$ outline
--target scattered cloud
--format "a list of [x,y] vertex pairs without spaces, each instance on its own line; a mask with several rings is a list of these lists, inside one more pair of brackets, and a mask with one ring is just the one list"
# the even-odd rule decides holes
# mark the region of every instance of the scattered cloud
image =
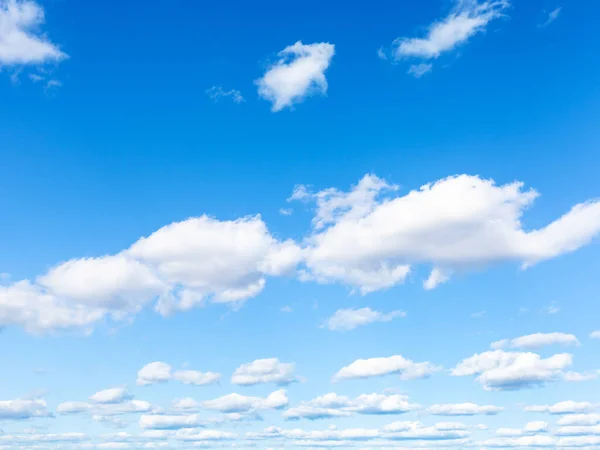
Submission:
[[544,433],[548,431],[549,424],[547,422],[539,421],[527,423],[522,429],[506,428],[501,428],[496,431],[497,436],[518,436],[535,435],[540,433]]
[[547,15],[546,20],[542,23],[538,25],[539,28],[543,28],[548,26],[557,20],[562,10],[562,7],[558,7],[553,10],[547,13]]
[[509,2],[504,0],[479,2],[475,0],[458,0],[455,8],[447,17],[429,26],[426,36],[422,38],[399,38],[394,41],[394,53],[395,59],[399,59],[413,57],[425,59],[431,59],[439,57],[442,53],[450,51],[458,46],[467,42],[471,37],[484,31],[491,21],[503,17],[506,9],[510,6]]
[[600,414],[596,413],[576,413],[572,414],[569,414],[562,417],[557,421],[557,425],[562,426],[594,426],[600,424]]
[[132,396],[128,393],[127,389],[123,387],[113,388],[100,391],[94,394],[90,397],[90,401],[95,403],[106,404],[122,403],[124,401],[132,399]]
[[333,381],[368,378],[394,374],[399,374],[402,380],[420,379],[428,377],[442,369],[429,362],[416,363],[399,355],[389,357],[384,358],[358,359],[348,366],[343,367],[338,373],[334,375]]
[[406,317],[406,313],[402,311],[395,311],[388,313],[383,313],[378,311],[374,311],[367,307],[364,308],[356,309],[351,308],[347,309],[341,309],[335,312],[327,321],[325,325],[329,330],[336,331],[348,331],[353,330],[360,326],[371,324],[377,322],[389,322],[397,318]]
[[595,331],[591,333],[590,336],[593,339],[600,339],[600,331]]
[[544,309],[544,311],[545,313],[551,315],[558,314],[556,313],[560,312],[560,307],[559,307],[556,305],[551,305]]
[[410,403],[407,396],[396,394],[390,395],[373,393],[361,395],[353,399],[344,396],[340,396],[335,393],[330,393],[325,395],[303,403],[295,407],[291,407],[284,412],[283,417],[287,420],[296,420],[303,419],[314,420],[341,417],[347,417],[353,414],[381,415],[402,414],[419,409],[421,405]]
[[289,306],[283,306],[280,311],[284,313],[291,313],[295,310]]
[[279,58],[277,62],[270,66],[264,75],[256,81],[259,95],[272,103],[272,111],[277,112],[301,102],[310,95],[319,94],[323,95],[327,93],[328,85],[325,73],[330,64],[335,52],[334,45],[327,43],[304,44],[299,41],[278,53]]
[[184,384],[200,386],[217,383],[221,378],[221,374],[213,372],[203,372],[192,370],[185,370],[173,371],[169,364],[162,362],[153,362],[146,365],[138,371],[137,380],[138,385],[143,386],[166,382],[172,379],[182,382]]
[[232,383],[238,385],[247,386],[266,383],[273,383],[279,385],[287,385],[299,380],[294,374],[295,367],[295,363],[282,363],[276,358],[268,358],[266,359],[259,359],[247,364],[243,364],[237,368],[231,378]]
[[39,64],[58,62],[67,58],[66,54],[61,51],[58,46],[47,39],[39,30],[45,21],[45,14],[43,8],[34,1],[26,0],[0,0],[0,66],[13,66]]
[[388,57],[386,53],[383,48],[384,47],[380,47],[377,51],[377,55],[379,59],[386,60],[388,59]]
[[43,417],[52,417],[52,415],[47,409],[46,402],[42,399],[16,399],[14,400],[10,400],[0,401],[0,420],[22,420]]
[[280,409],[288,405],[289,401],[284,389],[273,392],[265,398],[259,397],[246,396],[235,393],[223,396],[215,399],[202,402],[202,407],[206,409],[218,411],[224,413],[244,413],[262,410],[276,409]]
[[547,413],[558,415],[587,413],[597,409],[597,405],[587,402],[564,401],[551,405],[541,405],[525,406],[524,410],[528,412]]
[[486,311],[478,311],[478,312],[471,314],[471,316],[469,317],[476,319],[481,318],[486,315]]
[[245,101],[240,91],[233,89],[229,90],[225,90],[220,86],[213,86],[206,90],[206,95],[207,94],[209,98],[216,102],[223,98],[230,98],[235,103],[241,103]]
[[496,350],[475,355],[460,362],[450,373],[454,376],[468,376],[477,375],[476,381],[482,385],[485,390],[514,390],[539,386],[557,380],[564,374],[564,370],[572,364],[572,354],[557,354],[545,359],[534,353],[506,352],[502,350]]
[[439,404],[433,405],[426,410],[431,414],[445,416],[463,416],[486,415],[494,415],[498,414],[504,410],[504,408],[491,405],[485,405],[481,406],[473,403],[463,403],[459,404]]
[[290,208],[280,208],[279,213],[282,215],[286,216],[290,216],[293,214],[293,210]]
[[542,347],[551,345],[572,346],[580,346],[580,343],[575,335],[563,333],[535,333],[510,340],[508,339],[494,342],[490,345],[492,349],[514,348],[521,349],[538,349]]
[[420,78],[427,74],[431,72],[433,68],[433,65],[429,63],[422,63],[420,64],[414,64],[410,66],[407,72],[407,74],[411,75],[416,78]]

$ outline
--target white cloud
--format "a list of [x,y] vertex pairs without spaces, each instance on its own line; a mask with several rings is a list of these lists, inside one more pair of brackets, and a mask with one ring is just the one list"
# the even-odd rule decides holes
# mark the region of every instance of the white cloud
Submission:
[[191,370],[180,370],[173,373],[173,379],[177,380],[185,384],[194,385],[200,386],[215,383],[221,379],[221,374],[212,372],[208,372],[204,373],[199,371]]
[[285,407],[289,402],[285,390],[279,390],[271,393],[267,398],[246,396],[235,393],[226,395],[215,399],[202,402],[202,407],[206,409],[219,411],[225,413],[241,413],[272,409],[279,409]]
[[407,74],[411,75],[416,78],[420,78],[427,74],[431,72],[433,68],[433,65],[428,63],[422,63],[420,64],[414,64],[410,66],[407,72]]
[[37,32],[38,28],[44,23],[45,17],[43,8],[33,1],[23,0],[0,0],[0,67],[4,65],[14,65],[37,64],[60,61],[68,57],[56,45],[51,42],[42,34]]
[[334,375],[333,381],[337,381],[351,379],[357,379],[375,377],[392,374],[399,374],[402,380],[407,380],[425,378],[441,369],[429,362],[416,363],[399,355],[384,358],[358,359],[348,366],[343,367],[338,373]]
[[473,36],[484,31],[490,22],[503,16],[503,12],[510,6],[509,1],[501,0],[480,2],[476,0],[457,0],[457,6],[446,18],[430,25],[427,34],[424,38],[399,38],[394,41],[394,56],[397,60],[402,58],[413,57],[425,59],[431,59],[439,57],[443,53],[452,50],[456,47],[467,42]]
[[47,406],[45,401],[41,399],[17,399],[13,400],[8,400],[0,401],[0,420],[21,420],[39,417],[52,417],[51,413],[47,411]]
[[497,435],[502,436],[518,436],[535,435],[541,433],[547,432],[549,426],[547,422],[539,421],[527,423],[523,429],[503,428],[499,428],[496,432]]
[[541,28],[546,27],[551,24],[558,19],[559,16],[562,10],[562,7],[558,7],[548,13],[545,22],[544,22],[538,26]]
[[600,414],[596,413],[589,413],[587,414],[572,414],[566,415],[562,417],[557,421],[557,425],[562,426],[592,426],[600,424]]
[[245,101],[240,91],[233,89],[226,91],[220,86],[213,86],[206,90],[206,94],[214,101],[216,102],[220,99],[224,97],[230,97],[234,103],[241,103]]
[[500,448],[509,447],[523,448],[536,447],[551,447],[557,445],[556,439],[554,437],[543,435],[538,435],[536,436],[525,436],[513,438],[504,437],[502,438],[493,438],[478,442],[483,448],[492,447],[502,447]]
[[597,371],[585,372],[583,373],[570,371],[565,373],[563,376],[563,380],[571,382],[582,382],[594,380],[598,379],[600,376],[600,370],[595,370]]
[[198,441],[200,445],[198,447],[205,447],[211,448],[215,446],[212,442],[207,445],[201,441],[219,441],[236,439],[238,436],[234,433],[217,430],[212,430],[208,429],[200,430],[193,428],[188,428],[186,429],[178,430],[173,437],[177,440],[189,442]]
[[90,397],[90,401],[97,403],[108,404],[121,403],[132,398],[132,396],[128,394],[127,389],[123,387],[113,388],[100,391],[94,394]]
[[264,383],[274,383],[278,385],[286,385],[299,380],[294,375],[295,363],[282,363],[276,358],[268,358],[266,359],[259,359],[247,364],[243,364],[237,368],[231,378],[231,383],[239,385],[246,386]]
[[153,362],[146,365],[138,371],[137,378],[137,385],[148,385],[165,382],[171,379],[171,366],[163,362]]
[[182,399],[177,399],[172,402],[172,406],[173,410],[180,411],[192,411],[197,409],[202,405],[195,400],[191,398],[180,398]]
[[551,345],[572,346],[579,346],[580,343],[575,335],[563,333],[536,333],[509,340],[496,341],[490,345],[492,349],[512,348],[527,349],[538,349],[542,347]]
[[373,415],[401,414],[409,412],[420,408],[420,405],[408,402],[408,397],[397,394],[390,395],[373,393],[374,394],[364,394],[352,399],[344,396],[340,396],[334,393],[330,393],[286,410],[282,416],[287,420],[297,420],[302,418],[312,420],[340,417],[347,417],[354,413]]
[[515,261],[525,268],[578,249],[590,243],[600,232],[600,202],[591,201],[577,205],[560,218],[540,229],[525,231],[522,220],[525,209],[531,206],[539,194],[533,190],[523,190],[523,183],[515,182],[503,186],[476,176],[461,175],[443,179],[401,196],[396,195],[397,186],[389,184],[373,175],[367,175],[347,193],[333,188],[314,193],[304,186],[297,187],[291,198],[304,201],[311,200],[316,202],[313,233],[307,240],[304,279],[322,282],[341,282],[360,289],[363,294],[390,287],[403,282],[411,269],[411,265],[426,264],[434,267],[434,272],[425,286],[431,288],[445,280],[451,271],[465,271],[504,261]]
[[591,333],[590,336],[593,339],[600,339],[600,331],[595,331]]
[[433,405],[427,409],[428,412],[435,415],[450,416],[463,416],[486,415],[494,415],[498,414],[504,410],[504,408],[491,405],[485,405],[481,406],[473,403],[463,403],[461,404],[439,404]]
[[572,364],[572,354],[557,354],[545,359],[534,353],[506,352],[502,350],[496,350],[475,355],[460,362],[451,372],[453,376],[462,376],[477,375],[476,381],[480,383],[486,390],[509,390],[527,388],[541,385],[556,380],[563,374],[563,370]]
[[153,362],[146,365],[138,371],[137,382],[138,385],[148,385],[167,382],[172,379],[179,381],[185,384],[199,386],[211,384],[218,382],[221,378],[221,374],[212,372],[202,372],[194,370],[181,370],[172,372],[172,368],[169,364],[162,362]]
[[200,427],[204,425],[204,421],[197,414],[187,415],[151,415],[145,414],[140,417],[139,424],[141,428],[146,429],[163,430]]
[[285,306],[281,308],[280,311],[284,313],[291,313],[295,310],[289,306]]
[[363,308],[357,309],[350,308],[337,310],[332,317],[327,320],[326,325],[329,330],[336,331],[349,331],[361,326],[377,322],[388,322],[400,317],[404,317],[407,315],[402,311],[395,311],[388,313],[383,313],[378,311],[374,311],[367,307]]
[[280,242],[270,235],[263,221],[257,216],[230,221],[221,221],[204,216],[171,224],[136,242],[128,249],[117,254],[95,258],[72,259],[54,267],[34,281],[25,280],[0,287],[0,325],[18,325],[33,333],[76,328],[91,330],[96,323],[104,319],[123,320],[137,313],[145,306],[157,299],[155,309],[165,315],[202,305],[208,301],[237,305],[261,292],[265,285],[267,276],[279,276],[294,268],[300,257],[300,248],[291,241]]
[[276,112],[300,102],[309,95],[318,94],[326,94],[328,86],[325,75],[335,51],[334,45],[327,43],[304,44],[299,41],[292,45],[287,47],[278,54],[279,60],[269,68],[263,76],[256,81],[259,95],[272,103],[272,111]]
[[525,411],[530,412],[547,413],[560,415],[563,414],[571,414],[586,413],[595,410],[597,406],[588,402],[563,401],[565,402],[560,402],[553,405],[536,405],[523,407]]

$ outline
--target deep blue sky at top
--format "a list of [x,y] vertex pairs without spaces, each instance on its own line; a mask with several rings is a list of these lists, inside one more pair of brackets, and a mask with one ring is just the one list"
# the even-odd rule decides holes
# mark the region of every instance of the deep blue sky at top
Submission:
[[[0,224],[2,235],[12,237],[1,244],[0,271],[10,271],[16,278],[34,275],[57,261],[76,256],[103,254],[120,250],[138,238],[171,221],[206,213],[225,219],[260,212],[275,233],[301,234],[309,222],[287,221],[277,213],[296,183],[346,188],[370,171],[410,189],[453,173],[473,173],[505,182],[519,179],[543,193],[535,208],[542,223],[597,192],[600,99],[597,26],[600,4],[588,1],[565,4],[560,19],[547,28],[538,28],[546,12],[557,6],[551,1],[514,1],[509,19],[493,21],[485,34],[470,39],[469,44],[439,58],[432,73],[418,80],[404,74],[409,64],[378,60],[376,50],[398,37],[421,35],[427,25],[448,13],[452,3],[440,0],[414,1],[329,2],[221,1],[122,2],[46,0],[46,32],[71,57],[54,70],[65,86],[49,94],[25,80],[13,87],[7,75],[0,80]],[[311,98],[291,111],[272,113],[267,102],[258,98],[254,83],[277,52],[296,41],[335,43],[337,52],[327,73],[329,88],[327,98]],[[240,90],[247,101],[237,106],[225,99],[214,105],[204,91],[214,85]]]

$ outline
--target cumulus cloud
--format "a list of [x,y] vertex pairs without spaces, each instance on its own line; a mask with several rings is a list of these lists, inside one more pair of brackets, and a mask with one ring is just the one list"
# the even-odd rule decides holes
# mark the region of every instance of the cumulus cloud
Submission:
[[285,407],[289,402],[284,389],[273,392],[265,398],[260,397],[246,396],[235,393],[229,394],[215,399],[202,402],[202,407],[206,409],[219,411],[225,413],[241,413],[252,412],[261,410],[278,409]]
[[60,61],[68,57],[59,48],[38,31],[40,27],[45,21],[44,9],[34,1],[22,0],[0,0],[0,66],[8,66],[38,64]]
[[138,371],[137,384],[142,386],[166,382],[172,379],[179,381],[185,384],[199,386],[211,384],[218,382],[221,378],[221,374],[212,372],[202,372],[194,370],[186,370],[172,371],[172,367],[166,363],[157,361],[148,364]]
[[437,58],[443,53],[450,51],[466,42],[475,35],[485,31],[490,22],[504,16],[504,12],[510,5],[508,1],[503,0],[479,2],[478,0],[458,0],[455,8],[447,17],[430,25],[426,36],[421,38],[399,38],[394,41],[394,56],[396,60],[413,57],[425,59],[432,59]]
[[405,358],[400,355],[396,355],[389,357],[362,359],[357,360],[349,365],[344,367],[334,375],[333,381],[353,379],[361,379],[393,374],[399,374],[402,380],[406,380],[426,378],[442,369],[429,362],[423,362],[417,363]]
[[572,414],[569,414],[562,417],[557,421],[557,425],[562,426],[592,426],[600,424],[600,414],[596,413],[589,413],[583,414],[576,413]]
[[95,403],[108,404],[121,403],[132,398],[132,396],[128,393],[127,389],[123,387],[113,388],[100,391],[94,394],[90,397],[90,401]]
[[300,248],[291,241],[281,242],[272,237],[259,216],[248,217],[232,221],[221,221],[205,216],[170,224],[137,241],[129,248],[117,254],[94,258],[75,259],[59,264],[33,281],[25,280],[0,287],[0,325],[18,325],[33,333],[75,328],[89,329],[102,319],[122,320],[138,312],[145,306],[156,300],[155,309],[165,315],[203,305],[207,301],[236,305],[260,293],[266,284],[266,277],[281,275],[294,268],[300,256]]
[[203,426],[205,423],[198,414],[186,415],[151,415],[145,414],[140,417],[139,424],[141,429],[146,429],[163,430],[187,428],[191,428]]
[[527,423],[523,429],[505,428],[499,428],[496,432],[497,435],[502,436],[515,436],[534,435],[548,431],[548,422],[539,421]]
[[374,311],[367,307],[363,308],[357,309],[352,308],[346,309],[341,309],[335,312],[326,322],[326,326],[329,330],[336,331],[349,331],[361,326],[377,322],[388,322],[400,317],[404,317],[407,315],[402,311],[395,311],[388,313],[383,313],[378,311]]
[[528,412],[547,413],[559,415],[566,414],[574,414],[590,412],[596,409],[598,406],[588,402],[564,401],[551,405],[539,405],[525,406],[524,410]]
[[496,350],[475,355],[460,362],[450,373],[454,376],[464,376],[477,375],[476,381],[480,383],[486,390],[513,390],[540,386],[556,380],[563,374],[563,370],[572,364],[572,354],[557,354],[545,359],[534,353],[506,352],[502,350]]
[[563,333],[536,333],[509,340],[496,341],[490,345],[492,349],[514,348],[523,349],[538,349],[542,347],[551,345],[572,346],[579,346],[580,343],[575,335]]
[[590,243],[600,232],[600,202],[591,201],[574,206],[568,213],[546,226],[538,229],[525,230],[522,219],[524,211],[532,206],[539,194],[533,190],[525,190],[520,181],[498,186],[494,181],[467,175],[448,177],[402,195],[395,194],[399,188],[373,175],[367,175],[347,193],[332,188],[314,193],[306,186],[297,186],[291,199],[316,202],[313,233],[307,239],[303,279],[324,282],[340,282],[359,289],[364,294],[393,286],[403,282],[413,266],[421,264],[434,267],[431,276],[425,283],[425,288],[432,288],[447,280],[453,271],[466,271],[505,261],[513,261],[525,268],[576,250]]
[[428,63],[422,63],[420,64],[415,64],[410,66],[407,72],[410,76],[411,75],[416,78],[420,78],[427,74],[431,72],[433,68],[433,65]]
[[433,405],[427,409],[428,412],[435,415],[450,416],[463,416],[486,415],[494,415],[498,414],[504,410],[504,408],[491,405],[479,405],[472,403],[463,403],[459,404],[437,404]]
[[243,364],[237,368],[231,378],[231,382],[238,385],[247,386],[265,383],[273,383],[279,385],[286,385],[298,381],[294,374],[295,367],[295,363],[282,363],[276,358],[268,358],[266,359],[259,359],[247,364]]
[[47,409],[46,402],[42,399],[17,399],[13,400],[8,400],[0,401],[0,420],[22,420],[40,417],[51,417],[52,415]]
[[380,415],[403,414],[420,408],[420,405],[408,402],[408,397],[397,394],[390,395],[373,393],[374,394],[364,394],[352,399],[344,396],[340,396],[335,393],[330,393],[288,409],[284,412],[283,417],[287,420],[295,420],[304,419],[313,420],[340,417],[346,417],[356,413],[361,414]]
[[259,95],[272,103],[272,111],[276,112],[301,102],[308,96],[316,94],[327,94],[328,85],[325,74],[335,53],[334,45],[327,43],[304,44],[299,41],[278,53],[279,59],[276,63],[269,67],[265,74],[260,79],[256,80]]

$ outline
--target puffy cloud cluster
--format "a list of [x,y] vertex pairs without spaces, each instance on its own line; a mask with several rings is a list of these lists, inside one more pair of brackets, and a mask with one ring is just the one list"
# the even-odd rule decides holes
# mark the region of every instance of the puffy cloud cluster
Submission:
[[231,378],[231,382],[238,385],[247,386],[265,383],[273,383],[279,385],[286,385],[300,380],[294,375],[295,363],[282,363],[276,358],[257,359],[251,363],[243,364],[237,368]]
[[316,94],[326,94],[328,85],[324,72],[328,69],[335,52],[335,46],[329,43],[304,44],[300,41],[287,47],[278,54],[279,58],[275,64],[271,65],[262,77],[256,81],[259,95],[272,103],[272,111],[276,112],[300,102],[308,96]]
[[537,386],[559,379],[564,374],[563,370],[572,364],[572,354],[557,354],[545,359],[534,353],[508,352],[497,350],[474,355],[460,362],[450,373],[454,376],[468,376],[477,375],[476,380],[487,390],[511,390]]
[[203,372],[192,370],[181,370],[173,372],[171,366],[166,363],[157,361],[148,364],[138,371],[137,380],[137,384],[142,386],[166,382],[172,379],[179,381],[185,384],[200,386],[218,382],[221,378],[221,374],[213,372]]
[[381,415],[394,414],[403,414],[420,408],[421,405],[410,403],[407,396],[397,394],[391,395],[372,393],[374,394],[363,394],[353,399],[333,393],[330,393],[325,395],[303,403],[298,406],[287,409],[283,415],[285,419],[290,420],[306,419],[311,420],[350,416],[354,413],[363,414]]
[[337,381],[353,379],[361,379],[381,376],[393,374],[399,374],[402,380],[407,380],[427,378],[432,374],[442,369],[429,362],[423,362],[417,363],[400,355],[395,355],[390,357],[363,359],[356,360],[351,364],[340,369],[333,377],[333,381]]

